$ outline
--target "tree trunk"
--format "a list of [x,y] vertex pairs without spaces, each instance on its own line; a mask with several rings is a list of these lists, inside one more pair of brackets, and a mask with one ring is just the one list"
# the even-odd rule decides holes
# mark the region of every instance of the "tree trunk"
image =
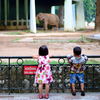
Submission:
[[95,25],[95,29],[96,31],[100,31],[100,0],[97,0],[96,5],[96,14]]
[[59,23],[61,27],[64,23],[63,24],[64,12],[64,7],[60,6],[58,11]]

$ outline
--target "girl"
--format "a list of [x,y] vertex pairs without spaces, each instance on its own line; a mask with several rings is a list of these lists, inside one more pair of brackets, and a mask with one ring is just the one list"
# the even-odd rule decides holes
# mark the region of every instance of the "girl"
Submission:
[[49,55],[48,54],[48,47],[47,49],[46,45],[42,45],[39,49],[39,50],[38,54],[40,55],[34,55],[31,57],[38,59],[38,66],[35,77],[35,83],[38,83],[39,85],[39,94],[40,92],[39,97],[41,100],[43,97],[42,91],[43,87],[43,84],[45,84],[45,98],[48,99],[49,97],[49,93],[48,95],[49,89],[49,84],[54,81],[53,80],[51,69],[49,63],[50,62],[49,57],[52,57],[52,54],[51,56]]

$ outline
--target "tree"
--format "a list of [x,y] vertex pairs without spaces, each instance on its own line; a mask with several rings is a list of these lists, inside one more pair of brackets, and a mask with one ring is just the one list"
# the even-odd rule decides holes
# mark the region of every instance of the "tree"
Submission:
[[96,5],[97,6],[96,13],[95,25],[95,29],[96,31],[100,31],[100,0],[97,0]]
[[98,0],[84,0],[84,6],[85,16],[85,20],[88,22],[94,21],[95,20],[96,12],[96,4],[94,3]]

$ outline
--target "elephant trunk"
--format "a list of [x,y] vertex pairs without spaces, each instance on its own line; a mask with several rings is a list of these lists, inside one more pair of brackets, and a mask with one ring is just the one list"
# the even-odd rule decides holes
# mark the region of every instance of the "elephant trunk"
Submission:
[[38,14],[36,17],[36,21],[38,18]]

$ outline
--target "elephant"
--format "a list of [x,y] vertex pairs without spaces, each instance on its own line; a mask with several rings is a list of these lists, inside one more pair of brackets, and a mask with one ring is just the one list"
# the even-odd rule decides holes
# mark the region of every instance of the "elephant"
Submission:
[[53,26],[52,29],[53,32],[54,28],[55,25],[57,30],[58,30],[59,22],[59,17],[57,15],[46,13],[39,13],[36,17],[36,19],[40,20],[38,21],[43,21],[43,26],[45,31],[47,31],[47,28],[48,24]]

